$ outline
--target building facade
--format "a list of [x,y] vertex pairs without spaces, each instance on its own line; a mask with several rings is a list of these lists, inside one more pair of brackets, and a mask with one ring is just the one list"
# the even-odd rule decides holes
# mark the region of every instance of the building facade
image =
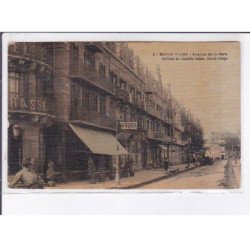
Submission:
[[54,160],[57,171],[67,173],[87,168],[87,161],[90,156],[94,159],[96,166],[108,168],[113,165],[115,155],[119,155],[121,164],[125,164],[126,160],[131,160],[134,169],[138,170],[146,168],[162,167],[164,158],[168,158],[171,164],[176,164],[184,162],[195,152],[201,150],[203,145],[203,134],[201,125],[196,121],[192,117],[176,99],[172,97],[170,88],[165,89],[162,83],[160,69],[157,67],[155,74],[149,71],[129,47],[127,43],[119,42],[75,42],[67,43],[14,43],[9,45],[9,95],[8,161],[10,174],[19,170],[24,157],[30,156],[35,159],[35,167],[38,172],[46,172],[46,165],[48,160]]

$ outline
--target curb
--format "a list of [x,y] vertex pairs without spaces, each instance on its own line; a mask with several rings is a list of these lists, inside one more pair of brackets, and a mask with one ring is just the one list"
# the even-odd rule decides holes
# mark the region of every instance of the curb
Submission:
[[123,187],[113,187],[110,189],[133,189],[146,185],[156,182],[173,177],[183,173],[187,172],[196,168],[201,167],[201,165],[196,166],[187,168],[186,168],[175,173],[169,173],[169,174],[164,176],[158,177],[157,178],[142,182],[130,185]]

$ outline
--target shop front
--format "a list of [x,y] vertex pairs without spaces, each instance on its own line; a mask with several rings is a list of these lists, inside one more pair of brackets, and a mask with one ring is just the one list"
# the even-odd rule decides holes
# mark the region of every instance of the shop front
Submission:
[[44,137],[46,131],[54,122],[54,117],[46,114],[29,112],[29,113],[18,112],[14,112],[10,111],[9,114],[8,142],[8,170],[9,174],[14,174],[19,171],[22,167],[22,163],[25,158],[30,157],[32,160],[33,167],[36,172],[40,173],[44,173],[46,165],[46,151],[48,151],[48,145]]
[[116,170],[115,169],[117,166],[117,161],[118,157],[122,158],[127,156],[128,154],[127,150],[125,149],[113,135],[111,132],[82,126],[83,125],[69,124],[69,129],[66,134],[65,143],[65,166],[63,170],[68,179],[72,177],[72,179],[77,179],[72,175],[78,175],[79,178],[84,179],[89,179],[89,164],[91,160],[93,166],[94,172],[99,173],[104,172],[109,173]]

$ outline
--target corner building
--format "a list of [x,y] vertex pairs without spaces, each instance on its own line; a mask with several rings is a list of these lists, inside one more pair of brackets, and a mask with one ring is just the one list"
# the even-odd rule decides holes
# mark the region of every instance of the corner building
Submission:
[[[20,169],[21,163],[25,156],[30,156],[35,159],[36,170],[41,173],[46,173],[48,159],[54,160],[57,171],[61,172],[66,176],[76,175],[82,170],[87,168],[87,161],[90,155],[94,160],[97,167],[109,170],[114,164],[114,156],[119,153],[121,163],[131,159],[135,170],[163,166],[163,157],[167,157],[172,165],[187,161],[187,156],[202,148],[202,129],[176,100],[172,97],[170,88],[166,89],[162,85],[160,69],[156,69],[154,76],[143,64],[139,57],[129,48],[127,43],[77,42],[65,43],[59,42],[57,43],[14,43],[9,45],[9,96],[8,161],[10,174],[14,173]],[[121,122],[135,122],[137,125],[136,129],[121,128]]]

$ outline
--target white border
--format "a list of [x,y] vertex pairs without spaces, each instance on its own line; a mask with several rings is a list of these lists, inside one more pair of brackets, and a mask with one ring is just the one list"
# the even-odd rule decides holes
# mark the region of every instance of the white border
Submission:
[[[235,210],[230,201],[237,200],[237,204],[242,200],[249,200],[249,205],[237,209],[243,211],[250,211],[250,198],[249,194],[250,186],[248,181],[250,176],[250,171],[245,168],[247,162],[245,142],[248,139],[245,126],[245,122],[248,116],[243,116],[245,109],[247,100],[246,95],[250,93],[249,88],[246,83],[250,78],[246,71],[247,64],[250,68],[248,61],[250,57],[250,34],[218,34],[164,33],[25,33],[8,33],[3,35],[3,94],[2,99],[4,104],[2,112],[3,124],[2,143],[3,141],[2,154],[2,172],[3,180],[2,184],[3,196],[3,213],[100,213],[147,213],[151,211],[158,213],[208,213],[205,211],[219,211],[224,208],[223,203],[229,202],[231,205],[226,209],[230,213]],[[74,189],[58,190],[38,190],[15,190],[7,188],[7,129],[5,129],[8,123],[7,119],[8,115],[7,106],[7,44],[13,41],[28,42],[35,41],[181,41],[237,41],[241,42],[241,75],[242,107],[241,111],[242,131],[242,163],[241,161],[242,170],[241,189],[237,190],[149,190],[78,190]],[[194,204],[206,205],[209,200],[213,201],[213,207],[209,203],[209,208],[201,211],[196,211]],[[78,206],[71,207],[76,203],[81,204],[80,211]],[[100,205],[103,201],[107,205],[101,208]],[[144,202],[149,203],[147,207],[141,206]],[[52,207],[58,203],[63,206]],[[82,206],[85,202],[89,206],[84,206],[84,211]],[[186,206],[187,210],[183,210],[183,205]],[[93,201],[96,205],[92,206],[90,205]],[[25,203],[33,205],[27,207]],[[110,206],[113,202],[116,206]],[[161,208],[160,204],[166,204]],[[157,202],[152,202],[155,198]],[[125,207],[124,200],[127,201]],[[223,201],[221,206],[218,205]]]

